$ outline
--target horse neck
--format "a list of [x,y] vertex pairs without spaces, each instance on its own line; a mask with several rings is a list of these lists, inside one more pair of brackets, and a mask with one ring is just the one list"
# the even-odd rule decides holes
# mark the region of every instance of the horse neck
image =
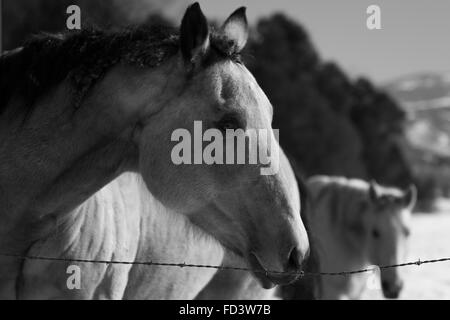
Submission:
[[[138,144],[136,137],[144,106],[147,116],[160,109],[162,104],[150,102],[158,100],[162,85],[167,84],[160,79],[168,74],[165,69],[155,72],[139,73],[124,67],[116,67],[108,73],[102,81],[98,83],[78,110],[74,110],[70,97],[73,89],[67,80],[38,100],[37,104],[27,118],[13,121],[9,120],[14,113],[24,102],[18,97],[11,102],[6,113],[0,123],[0,218],[2,225],[0,229],[0,239],[18,225],[25,223],[33,226],[45,217],[57,215],[74,209],[100,189],[122,173],[128,170],[137,170]],[[152,89],[144,88],[142,82]],[[21,226],[21,230],[28,229]]]

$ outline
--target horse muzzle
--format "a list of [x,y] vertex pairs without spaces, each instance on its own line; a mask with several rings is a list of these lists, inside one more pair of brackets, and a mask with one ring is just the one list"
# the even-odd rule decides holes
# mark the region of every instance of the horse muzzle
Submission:
[[383,294],[385,298],[392,299],[397,299],[399,296],[402,290],[403,286],[403,282],[401,281],[400,281],[393,283],[386,281],[382,281],[382,288]]
[[302,253],[302,251],[294,247],[291,251],[285,264],[284,270],[279,270],[269,269],[264,266],[256,254],[252,252],[249,257],[249,263],[254,275],[265,289],[270,289],[277,285],[286,285],[291,283],[295,281],[301,274],[302,266],[307,258],[309,251]]

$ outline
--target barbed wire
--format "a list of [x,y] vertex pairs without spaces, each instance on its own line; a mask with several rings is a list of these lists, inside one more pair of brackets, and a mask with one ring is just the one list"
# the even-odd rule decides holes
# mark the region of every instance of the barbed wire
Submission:
[[56,262],[84,263],[91,264],[125,265],[158,266],[167,267],[190,268],[199,268],[223,270],[246,271],[256,273],[271,274],[296,275],[300,277],[309,276],[346,276],[356,274],[372,272],[378,269],[380,270],[410,266],[420,266],[424,264],[430,264],[450,261],[450,257],[446,257],[442,258],[425,260],[420,259],[416,261],[402,263],[400,264],[385,265],[356,270],[336,272],[307,272],[303,271],[297,272],[288,272],[247,268],[243,267],[225,266],[201,264],[172,263],[149,261],[128,261],[106,260],[77,259],[67,258],[60,258],[39,256],[12,254],[0,253],[0,257],[6,257],[24,260],[51,261]]

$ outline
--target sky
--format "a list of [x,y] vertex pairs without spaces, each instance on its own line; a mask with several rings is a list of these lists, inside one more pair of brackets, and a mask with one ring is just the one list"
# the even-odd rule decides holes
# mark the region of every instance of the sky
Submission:
[[[309,30],[314,44],[323,58],[336,61],[348,73],[353,76],[367,76],[379,84],[408,75],[425,72],[450,71],[450,0],[318,0],[200,0],[201,7],[207,17],[224,20],[232,11],[241,6],[246,6],[250,23],[255,23],[258,18],[270,15],[275,12],[283,12]],[[382,30],[368,30],[366,26],[366,8],[373,3],[381,7]],[[166,9],[169,16],[180,21],[187,5],[193,2],[182,0],[174,3]]]

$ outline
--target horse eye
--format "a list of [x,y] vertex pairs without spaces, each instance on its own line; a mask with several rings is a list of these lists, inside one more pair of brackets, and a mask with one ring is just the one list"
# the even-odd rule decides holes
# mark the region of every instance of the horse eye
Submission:
[[372,232],[372,236],[377,239],[378,238],[380,237],[380,234],[378,230],[374,229]]

